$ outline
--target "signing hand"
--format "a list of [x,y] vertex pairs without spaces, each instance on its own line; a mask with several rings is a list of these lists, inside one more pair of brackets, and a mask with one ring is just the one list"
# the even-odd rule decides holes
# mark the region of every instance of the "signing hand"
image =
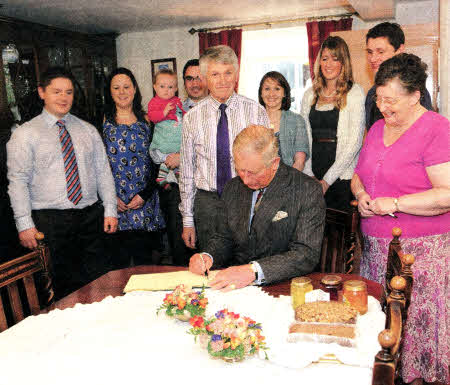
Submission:
[[109,234],[114,233],[117,231],[118,223],[118,219],[114,217],[105,217],[104,220],[104,232]]
[[358,194],[358,211],[360,212],[361,216],[365,218],[374,216],[374,212],[371,210],[370,205],[371,199],[368,193],[364,191]]
[[163,111],[164,116],[167,116],[170,111],[174,108],[174,102],[171,102],[167,104]]
[[189,271],[195,274],[204,275],[206,271],[210,272],[209,271],[212,265],[212,261],[210,257],[207,255],[203,254],[203,258],[201,253],[196,253],[190,258],[189,265]]
[[178,167],[179,167],[180,161],[180,154],[178,153],[171,153],[166,157],[165,164],[169,169],[174,169]]
[[35,239],[35,235],[38,231],[34,226],[33,228],[27,229],[23,231],[19,232],[19,238],[21,245],[27,248],[32,249],[36,248],[38,244],[37,245],[37,240]]
[[384,197],[379,197],[369,203],[369,207],[372,212],[378,215],[387,215],[396,212],[396,207],[394,203],[394,198]]
[[195,247],[196,239],[196,235],[195,228],[193,227],[183,227],[182,238],[186,246],[192,249],[196,248]]
[[127,209],[135,210],[136,209],[142,208],[145,202],[137,193],[127,205],[126,204]]
[[251,284],[255,279],[255,274],[249,263],[248,265],[233,266],[218,272],[210,283],[212,289],[219,290],[226,292],[239,288],[245,287]]
[[121,199],[117,197],[117,210],[120,212],[124,212],[128,210],[127,206]]

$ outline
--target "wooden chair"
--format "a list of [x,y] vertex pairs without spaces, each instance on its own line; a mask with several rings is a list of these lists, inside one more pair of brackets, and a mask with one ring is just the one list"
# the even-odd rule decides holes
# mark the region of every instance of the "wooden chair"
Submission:
[[407,310],[409,305],[413,281],[411,266],[414,262],[414,257],[409,254],[403,254],[399,240],[401,233],[401,229],[395,227],[392,233],[394,237],[389,246],[385,290],[386,297],[384,307],[386,315],[386,328],[379,335],[378,339],[382,349],[377,354],[375,358],[372,381],[372,385],[387,385],[402,384],[399,374],[402,334],[407,317]]
[[347,212],[330,208],[326,208],[326,220],[319,267],[321,273],[354,273],[357,256],[357,239],[359,232],[359,214],[357,208],[357,201],[352,201],[350,205],[350,211]]
[[[36,250],[25,255],[0,265],[0,294],[5,292],[8,294],[0,297],[0,332],[21,321],[29,314],[35,315],[40,313],[41,309],[40,302],[38,298],[41,297],[41,303],[44,308],[51,305],[53,301],[53,293],[51,279],[49,271],[49,252],[43,241],[44,237],[43,233],[37,233],[36,238],[38,242],[38,246]],[[37,273],[41,274],[37,277],[39,282],[42,286],[37,291],[33,275]]]
[[[388,298],[389,295],[392,290],[390,285],[391,279],[395,276],[402,276],[406,281],[405,293],[406,301],[405,311],[409,306],[413,281],[413,276],[411,266],[414,262],[414,257],[403,253],[399,238],[403,232],[400,228],[396,227],[392,229],[393,240],[389,243],[387,266],[385,280],[386,284],[385,285],[384,299]],[[382,304],[385,306],[386,302],[385,299]]]

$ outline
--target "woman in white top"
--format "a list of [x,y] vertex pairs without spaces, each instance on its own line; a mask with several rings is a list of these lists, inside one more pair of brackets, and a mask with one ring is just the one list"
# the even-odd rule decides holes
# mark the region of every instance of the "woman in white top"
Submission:
[[313,86],[305,92],[302,102],[302,116],[305,118],[309,140],[311,157],[306,162],[304,172],[309,175],[314,177],[321,183],[326,202],[328,207],[344,210],[349,209],[349,203],[352,198],[350,183],[362,144],[364,132],[364,93],[362,87],[353,82],[352,70],[348,46],[341,37],[330,36],[323,43],[315,63]]

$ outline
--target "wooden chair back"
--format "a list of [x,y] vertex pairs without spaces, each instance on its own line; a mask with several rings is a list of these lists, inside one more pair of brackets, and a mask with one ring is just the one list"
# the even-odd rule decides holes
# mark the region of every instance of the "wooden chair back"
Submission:
[[[35,315],[40,313],[41,307],[46,307],[52,304],[53,300],[53,292],[51,279],[49,271],[49,254],[48,247],[43,243],[44,236],[41,232],[35,236],[38,241],[38,245],[37,249],[25,255],[4,263],[0,265],[0,295],[3,292],[8,295],[0,296],[0,332],[21,321],[29,314]],[[35,273],[39,280],[40,286],[38,291],[34,279]],[[42,299],[40,304],[39,297]]]
[[409,305],[413,281],[411,266],[414,262],[414,257],[409,254],[403,254],[399,240],[401,233],[401,229],[393,228],[393,238],[389,247],[386,278],[385,291],[386,296],[385,301],[384,308],[386,315],[386,324],[385,329],[379,335],[379,342],[382,348],[376,355],[373,372],[372,385],[394,385],[396,378],[398,378],[402,334],[407,317],[407,309]]
[[347,274],[355,272],[355,268],[357,245],[357,238],[359,230],[359,214],[357,208],[357,201],[351,201],[349,212],[328,208],[326,210],[326,217],[324,235],[322,243],[320,262],[320,273],[345,273]]
[[[392,290],[390,283],[394,276],[402,276],[406,281],[405,294],[406,302],[405,311],[409,306],[413,281],[413,276],[411,266],[414,261],[414,257],[403,253],[399,239],[402,233],[401,229],[395,226],[392,230],[393,238],[389,245],[387,264],[385,279],[385,291],[384,299],[388,298]],[[387,303],[384,301],[383,306]]]

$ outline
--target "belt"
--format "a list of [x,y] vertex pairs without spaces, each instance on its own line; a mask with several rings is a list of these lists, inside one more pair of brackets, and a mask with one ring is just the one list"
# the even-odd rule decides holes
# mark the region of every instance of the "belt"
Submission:
[[321,143],[336,143],[337,140],[333,138],[317,138],[312,140],[314,141],[312,142]]

